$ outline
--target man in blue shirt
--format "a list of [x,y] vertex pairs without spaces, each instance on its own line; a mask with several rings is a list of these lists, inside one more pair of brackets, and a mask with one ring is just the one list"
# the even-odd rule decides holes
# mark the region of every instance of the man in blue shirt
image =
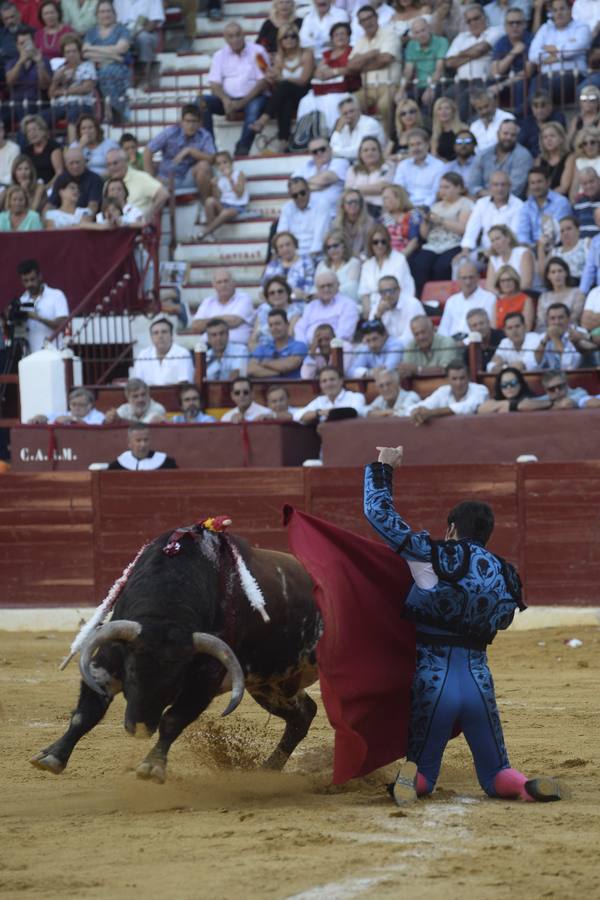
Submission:
[[175,190],[196,189],[202,202],[210,195],[212,172],[211,165],[216,149],[212,135],[201,126],[201,117],[198,107],[192,104],[183,105],[180,124],[169,126],[149,141],[144,150],[144,169],[148,174],[155,176],[153,156],[160,151],[162,155],[157,174],[160,180],[167,184],[173,175]]
[[600,234],[591,240],[588,250],[586,262],[580,281],[580,290],[585,296],[593,288],[600,285]]
[[206,379],[211,380],[229,380],[246,373],[248,360],[248,349],[244,343],[229,341],[229,327],[225,319],[213,318],[208,321],[206,328],[206,337],[208,345],[206,356]]
[[170,421],[175,424],[185,424],[212,423],[216,422],[215,418],[203,412],[201,408],[201,399],[200,392],[196,386],[192,384],[185,384],[180,387],[179,394],[179,400],[181,412],[172,417]]
[[572,213],[571,205],[565,197],[549,189],[549,181],[547,175],[541,167],[534,167],[529,171],[528,180],[528,198],[523,205],[520,212],[517,233],[519,244],[535,245],[542,236],[554,239],[554,235],[558,233],[558,223],[561,218]]
[[248,373],[255,377],[276,378],[280,377],[293,378],[300,378],[300,371],[303,360],[308,353],[307,345],[290,337],[289,332],[289,325],[286,312],[282,309],[272,309],[268,315],[268,326],[271,338],[266,343],[260,344],[252,354],[248,366]]
[[[525,77],[529,77],[534,67],[528,60],[528,51],[533,37],[527,29],[527,20],[523,10],[516,7],[514,3],[510,3],[503,22],[506,32],[495,44],[492,51],[492,63],[490,69],[490,75],[498,80],[495,86],[499,93],[499,104],[513,108],[517,117],[521,118],[523,106]],[[490,20],[490,7],[497,4],[489,4],[485,11],[491,24],[501,25]]]
[[486,149],[478,155],[470,172],[467,186],[470,194],[476,197],[485,196],[488,192],[488,183],[493,173],[500,171],[507,172],[511,182],[511,192],[519,198],[523,198],[527,181],[527,175],[533,164],[533,158],[527,149],[518,143],[519,128],[516,122],[512,120],[505,120],[498,129],[496,144]]
[[363,341],[349,369],[349,376],[354,377],[373,377],[377,370],[393,370],[397,369],[402,360],[403,352],[403,344],[399,339],[390,337],[385,327],[381,321],[375,320],[365,324],[362,329]]

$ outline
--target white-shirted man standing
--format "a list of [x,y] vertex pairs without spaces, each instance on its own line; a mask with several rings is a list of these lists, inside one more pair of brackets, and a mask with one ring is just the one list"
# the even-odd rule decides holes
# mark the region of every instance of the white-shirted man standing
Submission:
[[[45,342],[53,332],[62,327],[66,323],[69,313],[67,298],[61,290],[52,288],[45,284],[42,279],[39,262],[33,259],[27,259],[18,264],[17,272],[20,276],[25,291],[20,298],[21,310],[27,317],[27,341],[31,353],[41,350]],[[52,343],[58,348],[62,347],[62,340],[59,335]]]

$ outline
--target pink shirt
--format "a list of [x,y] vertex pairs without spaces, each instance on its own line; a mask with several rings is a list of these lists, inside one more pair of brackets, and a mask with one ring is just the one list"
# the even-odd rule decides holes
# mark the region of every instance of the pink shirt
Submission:
[[236,316],[244,319],[244,323],[229,330],[229,337],[230,341],[247,344],[251,333],[254,320],[256,314],[250,296],[244,292],[236,290],[233,296],[225,304],[221,303],[216,295],[209,297],[202,301],[193,319],[204,319],[219,318],[223,316]]
[[[263,78],[266,70],[270,65],[268,54],[263,47],[251,42],[246,42],[244,48],[240,54],[234,53],[228,45],[215,53],[212,59],[207,82],[220,84],[226,94],[232,98],[242,98]],[[256,60],[261,59],[261,64]],[[264,62],[264,68],[260,67]]]

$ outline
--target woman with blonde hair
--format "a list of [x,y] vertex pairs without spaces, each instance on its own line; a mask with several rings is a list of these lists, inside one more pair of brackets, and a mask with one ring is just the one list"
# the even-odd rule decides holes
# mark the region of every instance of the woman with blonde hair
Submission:
[[431,154],[447,162],[453,161],[457,157],[454,148],[454,143],[457,133],[468,128],[460,119],[456,103],[451,98],[441,97],[433,104],[432,122]]
[[578,100],[578,113],[571,120],[567,132],[567,138],[571,146],[574,142],[577,134],[582,128],[592,127],[596,128],[600,127],[600,88],[595,85],[589,85],[581,88]]
[[385,276],[394,276],[398,282],[402,297],[408,299],[415,298],[415,285],[405,256],[401,253],[392,249],[390,236],[385,226],[377,223],[370,231],[368,237],[368,258],[363,264],[358,289],[362,310],[362,314],[365,319],[372,319],[379,304],[380,297],[379,290],[379,280]]
[[295,25],[297,29],[301,29],[302,19],[297,16],[296,8],[294,0],[273,0],[267,19],[262,24],[257,37],[256,42],[262,46],[274,57],[278,49],[278,31],[283,27],[290,25]]
[[0,232],[43,230],[43,225],[38,213],[30,209],[28,196],[25,190],[19,185],[11,185],[5,193],[5,210],[0,213]]
[[569,199],[573,203],[579,191],[579,173],[584,169],[589,168],[593,168],[600,177],[600,128],[585,127],[575,136],[575,157],[574,161],[575,171],[571,183],[569,194]]
[[549,179],[550,189],[566,196],[569,190],[574,171],[574,155],[570,153],[567,135],[562,125],[558,122],[547,122],[539,128],[539,138],[540,152],[533,165],[543,169]]
[[47,123],[40,115],[30,115],[24,117],[20,126],[27,142],[23,152],[33,163],[38,178],[48,187],[54,180],[64,169],[62,152],[57,142],[51,137]]
[[[423,121],[420,109],[415,100],[408,98],[397,101],[395,117],[396,145],[390,159],[395,162],[400,161],[405,158],[408,151],[407,142],[407,133],[412,129],[418,127],[423,128]],[[398,152],[400,147],[406,147],[406,150]]]
[[358,284],[360,276],[361,266],[360,260],[353,256],[348,240],[342,231],[334,229],[326,235],[323,245],[323,258],[316,268],[315,277],[325,272],[330,271],[334,273],[338,280],[340,293],[353,299],[358,299]]
[[508,226],[499,223],[488,230],[488,235],[490,242],[490,253],[487,271],[486,288],[493,292],[497,273],[501,267],[508,265],[513,267],[519,275],[521,289],[527,290],[532,287],[534,277],[535,263],[534,257],[530,248],[518,245],[517,238]]
[[407,193],[401,185],[390,185],[385,187],[382,193],[383,207],[382,222],[389,232],[393,249],[403,253],[407,258],[419,247],[419,228],[422,218],[421,213],[413,207]]
[[385,161],[382,147],[378,139],[372,136],[365,136],[359,146],[357,162],[348,170],[344,187],[358,189],[365,199],[369,213],[375,218],[380,218],[383,203],[382,192],[384,188],[392,183],[394,172],[394,165]]
[[341,231],[349,245],[353,256],[365,257],[367,248],[367,235],[375,224],[375,220],[369,215],[365,201],[360,191],[353,189],[345,189],[340,198],[337,213],[332,225],[332,229]]
[[[34,164],[28,156],[21,154],[13,161],[11,169],[11,184],[19,186],[25,190],[28,200],[28,206],[33,209],[38,209],[44,193],[44,184],[38,179]],[[2,202],[5,203],[5,195]]]
[[530,332],[533,328],[535,313],[532,298],[521,289],[521,282],[519,274],[512,265],[502,265],[496,272],[492,288],[496,293],[498,297],[496,305],[496,328],[503,329],[506,316],[517,312],[524,316],[526,332]]

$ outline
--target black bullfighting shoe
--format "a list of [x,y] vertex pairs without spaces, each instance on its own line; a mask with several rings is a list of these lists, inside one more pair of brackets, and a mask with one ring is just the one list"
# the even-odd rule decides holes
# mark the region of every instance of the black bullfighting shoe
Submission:
[[527,793],[535,800],[539,802],[550,802],[562,800],[560,786],[557,780],[549,777],[542,776],[527,781],[524,786]]
[[392,787],[392,795],[396,805],[403,806],[415,802],[417,799],[416,785],[417,777],[417,767],[416,763],[407,760],[401,766],[395,781]]

